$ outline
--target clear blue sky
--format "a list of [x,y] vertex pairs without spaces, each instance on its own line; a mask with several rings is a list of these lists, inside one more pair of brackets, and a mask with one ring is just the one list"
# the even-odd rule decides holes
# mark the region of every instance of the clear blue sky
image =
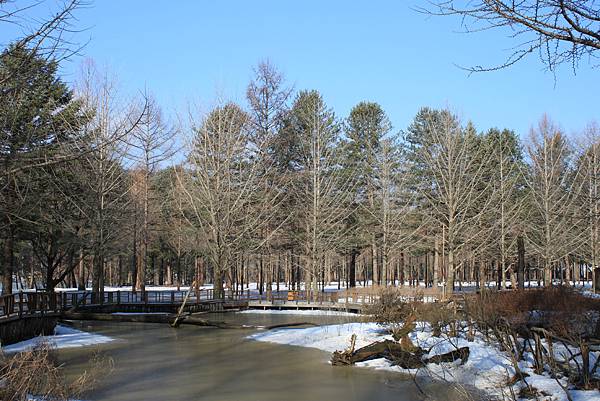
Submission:
[[[219,93],[234,100],[243,101],[245,88],[251,76],[252,67],[261,59],[270,59],[297,89],[318,89],[339,117],[345,117],[353,105],[362,100],[378,101],[389,115],[396,130],[404,129],[421,106],[450,107],[481,129],[497,126],[512,128],[522,137],[545,111],[569,133],[579,130],[591,119],[600,120],[600,69],[594,69],[584,60],[575,74],[568,66],[561,67],[556,76],[543,71],[543,66],[535,56],[507,70],[470,75],[455,65],[499,65],[509,54],[512,43],[499,31],[468,35],[459,32],[461,22],[456,18],[427,17],[412,10],[411,6],[426,5],[426,0],[323,1],[245,0],[214,1],[188,0],[169,1],[163,0],[96,0],[92,6],[78,13],[79,25],[90,28],[83,35],[92,39],[83,52],[101,65],[108,65],[125,89],[132,92],[146,86],[153,92],[167,112],[183,108],[189,98],[199,99],[208,104]],[[82,58],[76,58],[63,68],[67,80],[72,80]]]

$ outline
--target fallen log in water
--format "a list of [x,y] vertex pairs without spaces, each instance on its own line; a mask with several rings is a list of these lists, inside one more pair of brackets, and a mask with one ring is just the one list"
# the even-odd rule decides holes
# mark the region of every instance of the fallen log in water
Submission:
[[[81,312],[68,312],[62,313],[62,319],[71,320],[87,320],[142,323],[157,323],[172,324],[177,316],[170,314],[115,314],[103,313]],[[224,329],[262,329],[269,330],[286,327],[309,326],[319,326],[308,322],[297,322],[267,326],[245,325],[234,324],[226,322],[209,320],[190,315],[186,315],[180,317],[175,328],[181,324],[209,327],[214,327]]]
[[452,362],[460,359],[461,363],[465,363],[468,359],[470,351],[468,347],[463,347],[444,354],[436,355],[430,358],[424,358],[426,351],[418,347],[413,351],[407,351],[404,345],[396,341],[388,340],[373,343],[361,348],[354,350],[355,340],[354,334],[351,340],[351,345],[346,351],[335,351],[332,355],[331,361],[332,365],[353,365],[358,362],[368,361],[373,359],[384,358],[392,362],[392,365],[399,366],[405,369],[416,369],[421,368],[430,363],[439,364],[445,362]]

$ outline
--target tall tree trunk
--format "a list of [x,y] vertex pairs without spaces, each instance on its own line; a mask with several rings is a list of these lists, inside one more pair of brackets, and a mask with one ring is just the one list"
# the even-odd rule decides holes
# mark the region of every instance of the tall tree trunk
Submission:
[[215,266],[213,266],[213,294],[215,299],[225,299],[224,283],[224,277],[223,270],[228,262],[222,254],[220,254],[217,259],[217,262]]
[[7,236],[4,243],[3,262],[3,268],[2,295],[12,294],[12,290],[14,267],[14,246],[13,231],[10,225],[7,231]]
[[349,273],[349,287],[352,288],[356,287],[356,258],[358,251],[354,248],[353,248],[350,253]]
[[151,255],[151,269],[153,277],[153,284],[155,285],[159,285],[159,272],[157,268],[156,270],[156,256],[153,252]]
[[378,253],[377,246],[375,241],[374,237],[371,246],[371,255],[373,276],[372,277],[373,281],[372,285],[378,285],[380,282],[379,272]]
[[122,259],[122,255],[118,255],[118,264],[117,281],[117,285],[120,286],[122,285],[122,275],[123,271],[122,270],[123,266]]
[[82,290],[80,291],[86,290],[86,285],[85,264],[85,260],[83,250],[83,248],[80,248],[79,253],[79,275],[78,286],[78,290]]
[[68,255],[66,268],[70,270],[66,278],[66,282],[67,280],[69,288],[73,288],[76,286],[75,273],[74,274],[75,266],[75,253],[74,249],[70,249]]
[[276,284],[276,290],[278,294],[280,290],[280,278],[281,260],[281,254],[282,253],[278,252],[278,257],[276,273],[276,278],[275,276]]
[[447,280],[447,294],[452,294],[454,290],[454,279],[455,267],[454,262],[455,264],[454,255],[454,249],[450,248],[448,251],[448,257]]
[[132,247],[132,253],[131,276],[131,280],[132,290],[135,294],[137,287],[137,277],[138,269],[137,264],[138,266],[137,255],[137,208],[133,208],[135,209],[134,216],[133,238]]
[[520,289],[524,289],[524,284],[525,278],[524,280],[525,266],[525,249],[524,240],[522,236],[518,236],[517,241],[518,256],[517,265],[517,287]]
[[103,278],[104,272],[104,257],[101,251],[94,255],[93,260],[93,293],[97,300],[101,299],[104,288],[104,282]]
[[140,256],[140,260],[138,260],[137,267],[136,282],[136,286],[141,292],[145,292],[145,272],[146,262],[144,256],[144,252],[142,249],[142,253]]
[[195,273],[196,291],[198,292],[201,285],[200,268],[199,256],[196,255],[194,258],[194,269]]
[[258,286],[259,294],[262,295],[264,291],[264,283],[263,256],[262,251],[259,258],[259,275]]
[[130,271],[132,290],[134,292],[136,292],[137,288],[137,275],[138,269],[137,264],[137,252],[136,247],[134,244],[131,263],[131,271]]
[[172,262],[171,258],[169,258],[166,264],[165,277],[164,281],[166,285],[172,285]]
[[181,251],[179,248],[177,251],[176,265],[177,279],[177,291],[181,290],[180,289],[181,283]]
[[165,284],[165,269],[164,257],[161,256],[160,260],[159,275],[159,285],[161,285],[161,286]]
[[434,247],[434,256],[433,277],[433,287],[436,288],[438,287],[439,279],[440,267],[440,263],[439,240],[436,236]]

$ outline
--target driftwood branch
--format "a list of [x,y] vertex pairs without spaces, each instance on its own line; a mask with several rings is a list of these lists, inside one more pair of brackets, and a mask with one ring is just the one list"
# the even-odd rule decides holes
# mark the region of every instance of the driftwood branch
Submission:
[[392,364],[407,369],[416,369],[421,368],[430,363],[438,364],[448,362],[452,362],[460,359],[461,363],[465,363],[468,359],[470,352],[469,347],[462,347],[444,354],[436,355],[430,358],[424,358],[427,352],[419,347],[411,347],[410,352],[404,344],[390,340],[375,342],[364,347],[354,350],[356,338],[353,334],[351,341],[351,345],[347,350],[334,352],[331,359],[332,365],[352,365],[356,363],[380,358],[384,358],[392,362]]

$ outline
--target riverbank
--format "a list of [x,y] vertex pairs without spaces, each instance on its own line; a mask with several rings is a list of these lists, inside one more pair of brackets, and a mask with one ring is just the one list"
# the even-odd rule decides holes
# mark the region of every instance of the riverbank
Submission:
[[95,333],[83,331],[62,325],[57,325],[55,329],[54,335],[46,336],[39,336],[32,339],[5,346],[2,347],[2,352],[7,353],[15,353],[29,350],[45,342],[54,349],[59,349],[81,347],[102,344],[114,341],[114,339],[110,337]]
[[[421,376],[427,376],[439,380],[475,387],[498,399],[513,399],[512,394],[518,394],[525,385],[521,382],[512,386],[506,385],[515,373],[508,355],[476,336],[471,342],[464,338],[434,337],[428,325],[420,323],[410,335],[411,342],[429,351],[427,357],[445,353],[459,347],[469,347],[470,353],[468,360],[462,366],[459,361],[438,365],[429,363],[425,369],[403,369],[382,358],[359,363],[357,366]],[[356,334],[356,348],[362,347],[377,341],[392,339],[381,326],[374,323],[346,323],[311,328],[293,329],[284,329],[268,332],[252,334],[249,338],[257,341],[314,348],[329,352],[346,349],[349,345],[352,335]],[[596,391],[569,390],[569,397],[561,387],[566,385],[566,381],[560,378],[560,384],[553,378],[546,374],[541,375],[535,374],[532,368],[534,358],[527,354],[525,360],[519,363],[520,369],[527,374],[526,383],[537,391],[540,400],[568,401],[570,396],[573,401],[583,401],[600,400],[600,392]],[[594,363],[598,355],[593,355]]]

